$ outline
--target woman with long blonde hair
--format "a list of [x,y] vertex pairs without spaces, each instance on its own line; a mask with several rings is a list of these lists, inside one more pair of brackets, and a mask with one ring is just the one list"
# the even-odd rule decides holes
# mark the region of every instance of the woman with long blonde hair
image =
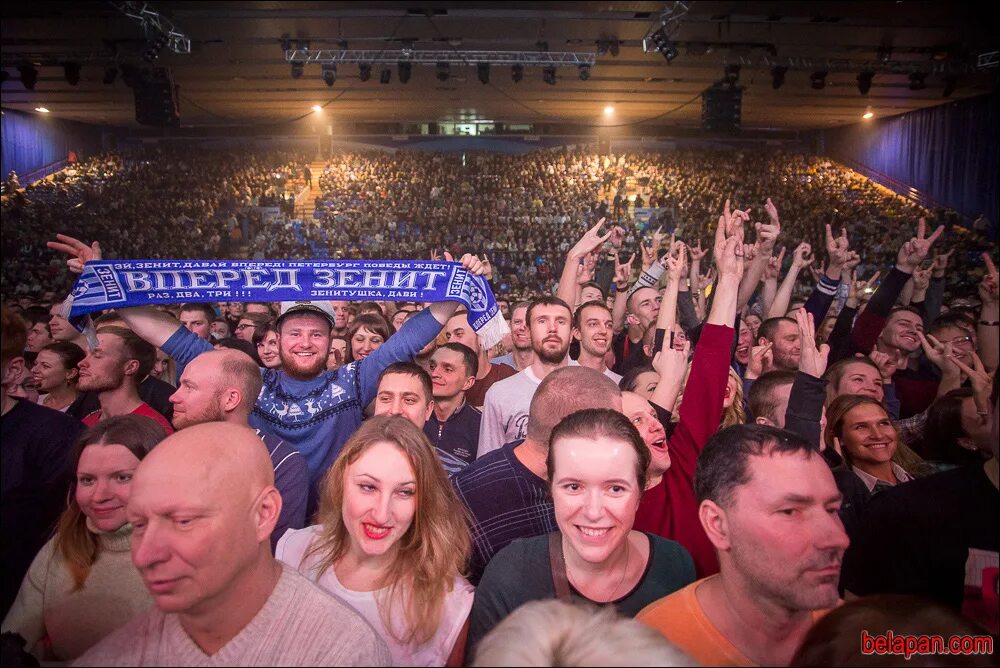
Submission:
[[461,574],[470,553],[470,538],[462,507],[433,448],[424,433],[403,417],[379,416],[366,421],[347,442],[324,479],[317,525],[286,533],[277,545],[276,556],[351,606],[369,622],[390,648],[394,665],[460,665],[464,650],[467,620],[475,590]]

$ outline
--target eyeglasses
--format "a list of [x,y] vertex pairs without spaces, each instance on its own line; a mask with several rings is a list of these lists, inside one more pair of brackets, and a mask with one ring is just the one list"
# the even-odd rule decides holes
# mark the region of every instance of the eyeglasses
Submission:
[[975,342],[971,336],[966,335],[954,338],[949,341],[953,346],[968,344],[972,345]]
[[238,324],[235,329],[238,331],[240,331],[244,330],[248,328],[253,328],[254,326],[255,325],[247,324]]

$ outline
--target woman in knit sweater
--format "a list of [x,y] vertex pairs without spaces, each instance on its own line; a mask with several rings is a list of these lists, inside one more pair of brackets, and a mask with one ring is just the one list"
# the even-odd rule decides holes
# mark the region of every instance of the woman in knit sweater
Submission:
[[60,518],[55,535],[37,555],[23,581],[17,597],[2,624],[2,631],[20,634],[26,641],[25,647],[43,661],[71,661],[151,604],[151,599],[138,572],[131,563],[130,549],[131,525],[126,523],[125,514],[132,475],[141,460],[165,435],[163,428],[149,417],[126,415],[106,420],[82,432],[73,451],[75,475],[69,496],[68,506]]

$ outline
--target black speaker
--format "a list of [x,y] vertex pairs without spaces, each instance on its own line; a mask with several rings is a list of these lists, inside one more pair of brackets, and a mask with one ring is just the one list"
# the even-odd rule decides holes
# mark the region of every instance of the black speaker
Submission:
[[741,120],[742,87],[720,82],[702,92],[702,128],[711,131],[734,132],[740,130]]
[[133,87],[135,103],[135,113],[136,121],[142,125],[165,127],[179,127],[180,115],[178,99],[179,94],[178,87],[174,84],[170,72],[164,68],[154,68],[150,70],[144,70],[141,75],[137,78]]

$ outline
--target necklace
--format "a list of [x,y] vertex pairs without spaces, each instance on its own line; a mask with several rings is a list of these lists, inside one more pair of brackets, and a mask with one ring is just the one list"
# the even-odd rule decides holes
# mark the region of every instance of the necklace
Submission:
[[[603,601],[593,601],[597,603],[608,603],[617,600],[616,595],[624,582],[627,575],[630,558],[630,553],[629,538],[626,534],[625,549],[626,556],[624,568],[621,577],[613,590],[607,600]],[[572,578],[565,560],[565,555],[563,555],[563,560],[566,571],[567,577],[577,590],[582,593],[582,588],[576,585]]]

